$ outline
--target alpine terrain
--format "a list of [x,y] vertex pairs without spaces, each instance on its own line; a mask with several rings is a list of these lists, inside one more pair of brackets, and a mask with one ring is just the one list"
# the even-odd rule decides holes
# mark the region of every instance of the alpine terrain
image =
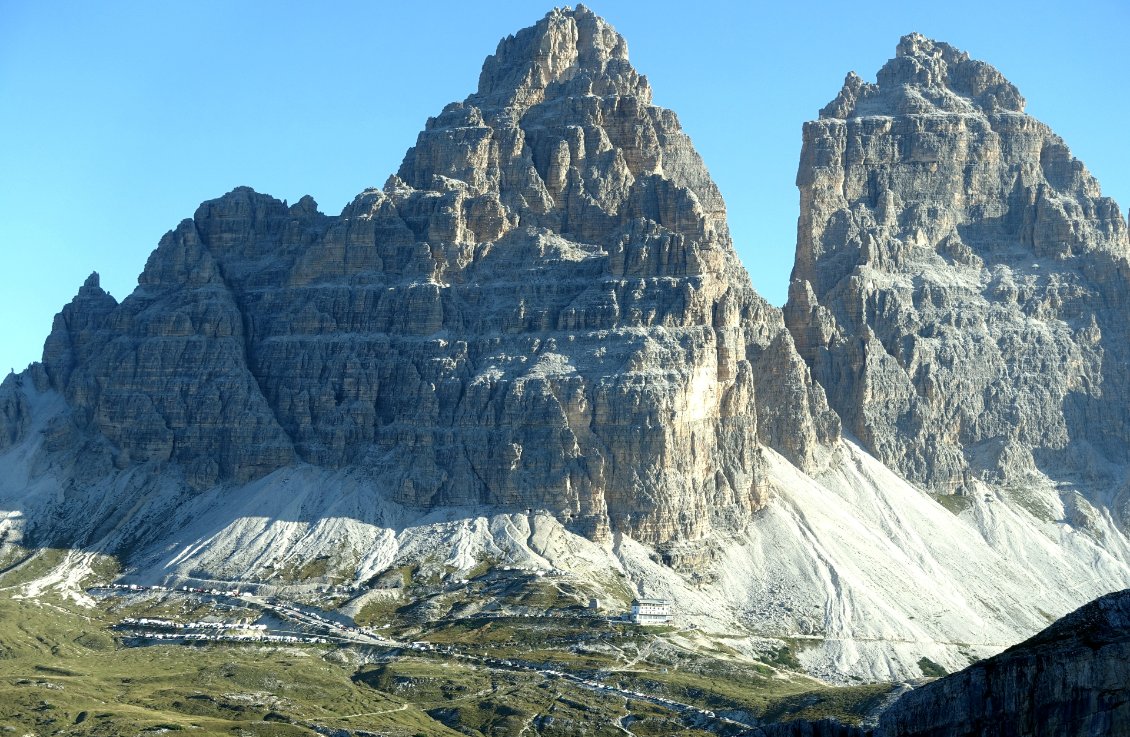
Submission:
[[[308,196],[291,205],[242,186],[203,205],[160,239],[131,294],[119,302],[92,275],[57,316],[40,361],[0,385],[0,584],[17,596],[124,614],[176,608],[174,588],[282,615],[295,601],[333,627],[387,626],[402,645],[483,646],[489,635],[451,634],[487,618],[496,632],[515,616],[560,617],[590,605],[616,617],[638,596],[671,601],[672,627],[620,671],[668,652],[647,688],[674,688],[681,658],[711,657],[748,665],[769,683],[884,683],[938,675],[1000,652],[1096,597],[1130,586],[1130,243],[1122,213],[1052,130],[1025,114],[1022,95],[995,69],[947,45],[909,34],[872,84],[854,75],[804,132],[798,180],[801,210],[789,302],[782,311],[758,296],[732,247],[721,195],[674,113],[652,105],[650,82],[630,65],[625,39],[581,5],[555,11],[501,43],[483,65],[477,90],[429,119],[395,174],[329,216]],[[439,676],[397,672],[360,670],[348,688],[424,689]],[[463,713],[436,706],[425,730],[490,731]],[[566,664],[606,673],[593,658],[625,655],[608,643],[579,654],[572,634]],[[770,706],[729,706],[730,728],[767,720]],[[678,690],[704,730],[719,717],[693,694]],[[95,583],[137,586],[119,611]],[[866,688],[852,714],[879,710],[883,691]],[[372,656],[335,652],[336,663],[373,663]],[[539,734],[553,731],[533,715],[524,724]]]

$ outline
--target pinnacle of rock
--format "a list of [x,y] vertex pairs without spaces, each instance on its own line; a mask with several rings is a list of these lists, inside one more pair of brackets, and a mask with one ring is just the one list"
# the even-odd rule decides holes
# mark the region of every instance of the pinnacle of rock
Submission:
[[839,95],[827,106],[820,111],[821,118],[846,118],[875,115],[926,114],[942,112],[1023,112],[1025,102],[1017,89],[994,68],[945,43],[937,42],[916,33],[903,36],[897,47],[896,55],[879,70],[875,84],[865,82],[853,72],[849,74]]
[[[724,204],[717,188],[673,112],[652,106],[649,84],[628,63],[626,43],[609,24],[581,5],[575,10],[554,10],[532,27],[502,41],[497,52],[484,63],[478,92],[446,108],[429,122],[399,168],[396,186],[450,193],[457,189],[480,200],[479,210],[490,212],[489,229],[473,237],[497,238],[517,224],[542,225],[586,241],[598,241],[625,220],[641,214],[695,240],[728,243]],[[661,182],[671,182],[676,188],[668,189]]]
[[577,10],[554,9],[535,25],[501,41],[496,52],[486,59],[481,72],[478,91],[468,100],[481,107],[514,107],[524,109],[544,101],[547,96],[635,96],[644,104],[650,104],[651,94],[646,79],[638,74],[628,62],[627,42],[614,28],[583,5],[578,5]]

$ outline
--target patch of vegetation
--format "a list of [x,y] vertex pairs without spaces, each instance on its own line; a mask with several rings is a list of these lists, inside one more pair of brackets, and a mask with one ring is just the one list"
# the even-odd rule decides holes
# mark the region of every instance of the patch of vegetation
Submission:
[[420,571],[420,564],[416,561],[409,564],[401,566],[397,569],[400,573],[402,585],[405,589],[412,587],[416,582],[416,578]]
[[942,666],[924,656],[917,663],[924,677],[937,678],[948,675],[948,671]]
[[645,720],[655,728],[650,734],[709,734],[690,730],[681,717],[670,710],[645,702],[633,701],[626,706],[622,697],[581,688],[567,680],[542,677],[528,673],[489,669],[419,658],[408,658],[367,668],[357,675],[357,681],[387,692],[411,697],[432,718],[447,728],[464,734],[505,735],[528,733],[534,735],[559,735],[583,733],[610,737],[624,733],[613,725],[620,717],[631,717],[633,725]]
[[580,604],[577,598],[566,594],[553,582],[534,577],[524,582],[514,599],[516,605],[533,609],[540,609],[546,611],[574,606]]
[[[277,563],[273,571],[261,578],[257,576],[254,580],[270,581],[277,584],[292,584],[322,582],[331,585],[346,583],[353,580],[358,559],[357,555],[321,555],[308,559],[289,560],[282,563]],[[207,578],[207,572],[192,572],[202,578]]]
[[767,721],[817,720],[831,718],[846,724],[858,724],[862,717],[878,706],[894,687],[892,683],[838,687],[825,687],[782,697],[770,703],[760,716]]
[[615,569],[609,568],[605,574],[596,573],[592,574],[593,582],[593,587],[591,591],[578,591],[582,603],[587,604],[588,599],[592,597],[599,599],[603,608],[608,612],[628,611],[631,601],[638,595],[634,587],[624,573]]
[[942,494],[933,497],[936,501],[953,514],[957,516],[972,507],[972,501],[968,496],[957,494]]
[[18,586],[42,577],[57,567],[62,562],[67,552],[63,550],[50,548],[34,550],[17,547],[9,554],[7,564],[0,572],[0,586],[5,587]]
[[741,710],[760,715],[779,699],[815,687],[817,682],[804,678],[793,680],[762,676],[752,669],[737,666],[716,664],[716,667],[691,669],[661,669],[649,672],[632,671],[615,674],[617,679],[633,690],[660,695],[711,710]]
[[500,563],[497,559],[491,557],[487,557],[478,561],[477,564],[466,572],[465,577],[468,580],[473,580],[486,575]]
[[115,649],[117,643],[114,637],[105,631],[101,630],[97,630],[92,632],[83,631],[74,639],[74,643],[79,646],[94,651],[109,651]]
[[[175,645],[129,648],[121,646],[108,632],[122,608],[175,609],[175,596],[118,606],[107,604],[92,610],[71,609],[67,603],[0,600],[0,639],[10,656],[0,661],[0,729],[8,727],[21,734],[53,732],[65,728],[68,734],[108,737],[157,734],[171,731],[205,735],[313,735],[315,729],[434,735],[514,734],[527,727],[531,735],[571,734],[623,735],[613,724],[627,715],[648,734],[682,733],[689,728],[680,715],[648,703],[635,703],[626,711],[622,697],[592,691],[565,679],[546,678],[527,672],[485,668],[446,658],[397,657],[356,670],[353,657],[334,656],[326,648],[212,644],[188,647]],[[474,628],[447,627],[454,637],[480,632],[485,622]],[[608,665],[611,659],[593,659],[592,665]]]
[[[426,714],[396,697],[352,682],[354,667],[322,658],[323,648],[276,648],[247,645],[160,646],[125,649],[107,631],[117,618],[101,610],[73,610],[63,601],[17,601],[0,598],[0,640],[8,657],[0,659],[0,730],[11,727],[17,734],[54,732],[66,727],[67,734],[111,737],[185,730],[197,735],[231,735],[235,733],[270,735],[312,735],[312,724],[337,729],[352,725],[366,730],[434,734],[453,734]],[[372,716],[342,720],[342,715],[364,713]]]
[[1029,513],[1035,519],[1045,522],[1056,521],[1050,504],[1031,489],[1019,487],[1012,487],[1005,492],[1009,500]]
[[322,578],[326,576],[329,570],[330,558],[328,555],[321,555],[309,560],[298,569],[297,576],[299,580],[307,580],[315,578]]
[[770,652],[763,660],[774,667],[794,671],[803,671],[803,666],[798,655],[804,650],[815,646],[816,642],[810,639],[796,638],[786,638],[783,645],[779,648]]
[[369,627],[381,627],[386,624],[395,624],[399,620],[404,603],[396,596],[370,598],[360,610],[354,618],[355,623],[360,626]]
[[440,644],[456,644],[494,651],[504,657],[509,655],[524,656],[533,648],[544,649],[548,646],[566,649],[579,643],[599,638],[603,635],[613,636],[606,622],[598,618],[576,618],[560,619],[529,617],[472,617],[438,624],[425,633],[428,641]]
[[217,602],[209,595],[201,595],[185,596],[177,592],[158,593],[152,592],[109,596],[99,601],[98,608],[109,617],[116,621],[126,617],[139,617],[162,618],[181,620],[199,620],[212,616],[219,616],[228,621],[243,619],[256,620],[261,612],[257,609]]
[[104,585],[110,583],[121,574],[121,564],[115,557],[106,555],[98,555],[91,565],[91,578],[85,584],[89,586]]
[[782,667],[791,670],[800,670],[802,666],[796,655],[795,651],[791,644],[786,644],[774,651],[766,658],[766,662],[778,667]]

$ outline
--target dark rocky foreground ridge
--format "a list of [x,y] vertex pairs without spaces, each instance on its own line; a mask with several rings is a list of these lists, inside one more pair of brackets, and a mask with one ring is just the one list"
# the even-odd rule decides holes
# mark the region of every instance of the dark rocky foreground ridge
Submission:
[[1034,637],[984,661],[904,695],[881,719],[875,737],[958,737],[965,734],[986,737],[1098,737],[1130,734],[1130,589],[1099,598],[1059,620]]
[[1103,596],[1061,619],[1034,637],[986,660],[906,693],[881,715],[879,726],[872,730],[842,725],[834,721],[785,723],[748,732],[748,737],[1000,737],[1111,737],[1130,734],[1130,589]]

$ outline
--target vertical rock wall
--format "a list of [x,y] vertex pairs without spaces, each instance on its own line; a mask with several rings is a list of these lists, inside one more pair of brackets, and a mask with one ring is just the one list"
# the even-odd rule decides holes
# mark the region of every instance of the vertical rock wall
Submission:
[[850,432],[878,457],[906,477],[944,492],[965,490],[973,478],[1012,485],[1038,472],[1118,487],[1130,447],[1127,308],[1130,279],[1128,228],[1115,202],[1101,196],[1098,184],[1049,127],[1025,114],[1021,95],[998,71],[945,44],[914,35],[904,37],[873,85],[849,74],[841,93],[806,127],[797,182],[801,193],[797,254],[785,316],[794,340]]

